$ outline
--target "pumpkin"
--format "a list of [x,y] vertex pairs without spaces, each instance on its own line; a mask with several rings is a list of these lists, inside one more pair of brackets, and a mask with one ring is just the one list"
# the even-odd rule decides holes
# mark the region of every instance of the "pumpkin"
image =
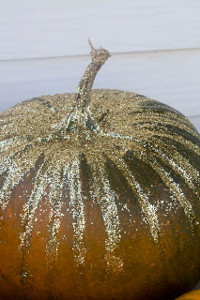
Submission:
[[200,290],[196,290],[185,294],[178,298],[176,299],[179,300],[199,300],[200,298]]
[[200,181],[199,177],[200,165],[200,137],[197,131],[185,116],[169,106],[135,93],[116,90],[91,90],[95,76],[110,55],[106,49],[95,49],[90,42],[92,60],[79,84],[77,94],[66,94],[50,96],[44,96],[20,103],[0,115],[0,299],[143,299],[171,299],[192,288],[200,278]]

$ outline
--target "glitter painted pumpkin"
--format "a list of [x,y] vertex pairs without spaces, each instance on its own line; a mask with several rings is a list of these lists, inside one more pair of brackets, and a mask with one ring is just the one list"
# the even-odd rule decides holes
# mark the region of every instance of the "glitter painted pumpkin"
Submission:
[[94,49],[90,42],[92,60],[80,82],[77,93],[42,97],[23,102],[4,112],[0,116],[0,299],[136,299],[171,299],[192,288],[200,278],[200,182],[199,176],[200,166],[200,136],[191,123],[180,113],[167,105],[134,93],[115,90],[91,90],[94,79],[98,71],[110,55],[105,49]]

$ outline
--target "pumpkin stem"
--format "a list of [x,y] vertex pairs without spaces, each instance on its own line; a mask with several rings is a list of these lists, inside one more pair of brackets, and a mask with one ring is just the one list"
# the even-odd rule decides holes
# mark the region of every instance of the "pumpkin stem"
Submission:
[[67,125],[68,130],[74,130],[76,127],[77,129],[81,126],[85,128],[88,128],[92,130],[97,130],[97,126],[93,120],[90,110],[90,95],[94,80],[98,72],[105,62],[111,56],[109,52],[103,48],[95,49],[90,40],[88,39],[89,44],[91,49],[90,55],[92,59],[92,61],[88,66],[82,78],[79,83],[75,97],[75,105],[67,119],[68,127]]
[[104,48],[95,49],[90,40],[89,38],[88,41],[91,48],[91,50],[90,55],[92,59],[92,61],[88,66],[81,80],[80,80],[75,98],[75,105],[82,110],[89,106],[90,102],[90,95],[94,80],[98,72],[102,66],[111,55],[110,54],[107,50],[103,49]]

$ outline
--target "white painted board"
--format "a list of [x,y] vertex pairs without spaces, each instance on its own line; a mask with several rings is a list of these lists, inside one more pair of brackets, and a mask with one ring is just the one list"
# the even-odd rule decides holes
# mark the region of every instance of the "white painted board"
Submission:
[[200,0],[105,0],[98,1],[88,0],[36,0],[32,1],[22,0],[0,0],[0,60],[20,58],[47,57],[85,54],[89,53],[86,41],[89,36],[97,46],[101,45],[109,49],[113,52],[127,52],[148,50],[198,48],[200,48]]
[[[94,88],[107,88],[124,90],[136,92],[158,100],[176,108],[187,116],[200,115],[200,54],[200,50],[196,51],[178,51],[123,55],[113,55],[102,68],[97,77],[94,83]],[[77,85],[85,70],[90,60],[89,55],[77,58],[41,59],[22,61],[8,61],[0,62],[0,104],[1,110],[6,108],[20,101],[44,94],[51,94],[69,92],[75,92]]]

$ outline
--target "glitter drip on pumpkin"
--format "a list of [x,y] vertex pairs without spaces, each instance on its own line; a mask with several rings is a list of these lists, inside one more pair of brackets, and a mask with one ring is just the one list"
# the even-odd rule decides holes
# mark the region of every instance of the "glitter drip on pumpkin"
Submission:
[[[9,202],[12,192],[17,185],[22,181],[24,176],[29,172],[30,172],[30,169],[34,167],[36,162],[37,158],[27,161],[25,157],[22,155],[17,155],[14,160],[9,157],[3,161],[1,161],[0,174],[6,173],[7,175],[0,191],[0,207],[4,210],[5,210]],[[32,154],[31,152],[30,155]]]
[[94,181],[91,188],[91,194],[93,198],[99,205],[101,210],[102,216],[104,222],[106,235],[107,237],[105,241],[105,247],[106,253],[105,258],[107,262],[108,272],[117,271],[123,271],[123,260],[119,257],[115,255],[115,251],[119,246],[121,238],[120,223],[117,203],[119,202],[119,197],[115,191],[113,191],[107,178],[103,167],[96,168],[95,164],[92,167],[93,171]]
[[73,249],[75,260],[78,266],[83,265],[85,261],[85,257],[86,249],[84,243],[84,233],[86,220],[85,219],[84,205],[82,195],[81,189],[80,172],[80,163],[79,161],[75,159],[69,167],[67,172],[69,187],[70,195],[70,199],[69,206],[71,209],[73,220],[74,238]]
[[49,175],[50,175],[52,170],[52,165],[48,166],[47,161],[44,161],[41,165],[39,169],[35,178],[34,186],[31,194],[28,200],[24,205],[22,215],[21,213],[22,222],[21,222],[23,230],[21,234],[20,235],[20,242],[21,240],[20,246],[25,252],[27,251],[31,244],[31,238],[32,232],[34,225],[35,220],[34,216],[39,204],[42,199],[46,194],[46,189],[48,185]]
[[63,203],[62,199],[63,195],[63,187],[65,179],[65,171],[63,175],[63,169],[61,168],[54,168],[52,171],[51,177],[49,179],[50,182],[49,187],[50,190],[48,195],[49,201],[50,212],[49,217],[49,223],[47,227],[47,228],[49,235],[47,239],[46,246],[46,251],[48,260],[48,264],[49,264],[53,261],[57,260],[58,254],[59,241],[57,237],[60,229],[60,226],[61,220],[64,215],[62,212]]

